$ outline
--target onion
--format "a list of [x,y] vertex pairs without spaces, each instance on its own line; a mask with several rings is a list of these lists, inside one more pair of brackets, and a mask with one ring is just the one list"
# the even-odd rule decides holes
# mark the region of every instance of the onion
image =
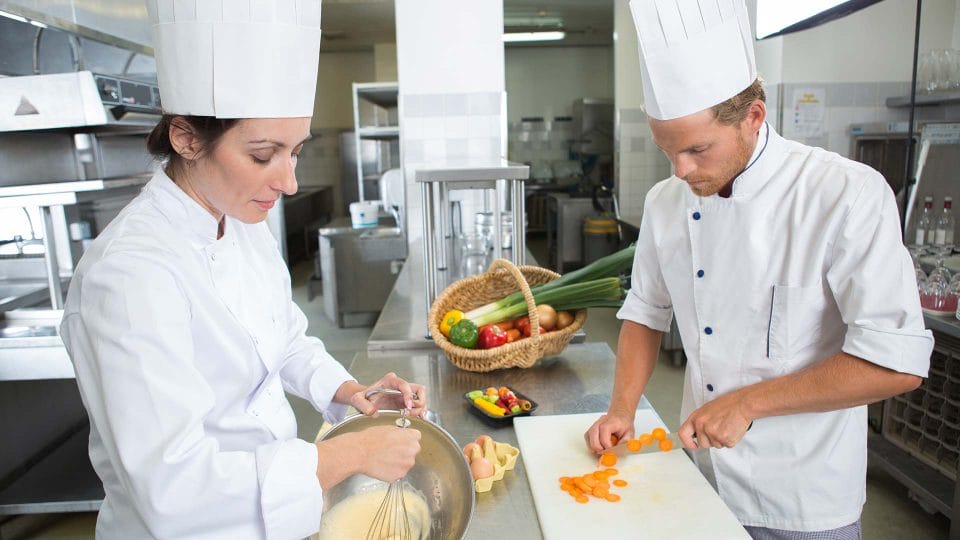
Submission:
[[545,304],[541,304],[536,306],[539,317],[539,323],[542,328],[547,331],[552,331],[557,325],[557,320],[558,316],[556,311],[549,305]]
[[495,472],[493,464],[485,458],[481,457],[472,461],[470,467],[473,478],[476,480],[493,476]]
[[568,311],[561,311],[557,313],[557,320],[556,329],[559,330],[563,329],[571,325],[574,320],[574,316]]

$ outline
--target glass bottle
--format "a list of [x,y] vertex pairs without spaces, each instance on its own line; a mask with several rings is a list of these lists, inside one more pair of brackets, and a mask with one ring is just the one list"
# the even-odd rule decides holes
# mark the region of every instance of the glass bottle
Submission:
[[933,204],[933,196],[925,196],[922,213],[917,223],[915,238],[915,244],[918,246],[923,246],[933,242],[935,233],[931,217]]
[[937,219],[935,231],[934,244],[938,246],[942,246],[946,248],[951,248],[954,244],[955,218],[952,215],[952,197],[945,197],[943,211]]

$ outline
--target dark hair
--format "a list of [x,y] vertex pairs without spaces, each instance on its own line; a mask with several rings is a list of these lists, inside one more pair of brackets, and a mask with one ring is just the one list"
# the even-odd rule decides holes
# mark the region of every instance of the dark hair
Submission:
[[745,119],[752,103],[757,100],[766,101],[765,93],[760,79],[756,79],[753,83],[735,96],[711,108],[715,116],[720,123],[726,125],[733,125],[738,124]]
[[193,130],[198,140],[202,153],[213,149],[224,134],[237,123],[239,119],[221,119],[210,116],[200,116],[164,114],[147,138],[147,150],[158,160],[167,163],[166,168],[169,173],[174,174],[185,165],[185,159],[176,152],[171,143],[169,135],[170,129],[174,120],[179,118],[186,122]]

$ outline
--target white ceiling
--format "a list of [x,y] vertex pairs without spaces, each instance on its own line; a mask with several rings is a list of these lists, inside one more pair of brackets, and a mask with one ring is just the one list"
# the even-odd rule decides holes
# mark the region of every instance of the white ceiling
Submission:
[[[561,46],[612,45],[613,19],[613,0],[504,0],[504,22],[508,29],[517,31],[534,29],[540,27],[553,29],[558,21],[567,35],[564,40],[529,44],[511,44],[507,46]],[[322,5],[323,51],[347,51],[370,50],[375,43],[395,42],[394,0],[324,0]]]

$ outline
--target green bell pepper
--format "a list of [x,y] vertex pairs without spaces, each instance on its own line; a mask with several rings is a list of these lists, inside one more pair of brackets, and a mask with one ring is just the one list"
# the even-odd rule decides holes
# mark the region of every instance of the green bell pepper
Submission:
[[475,348],[477,343],[479,334],[477,326],[471,321],[467,319],[462,319],[451,328],[449,337],[451,342],[455,345],[462,347],[471,349]]

